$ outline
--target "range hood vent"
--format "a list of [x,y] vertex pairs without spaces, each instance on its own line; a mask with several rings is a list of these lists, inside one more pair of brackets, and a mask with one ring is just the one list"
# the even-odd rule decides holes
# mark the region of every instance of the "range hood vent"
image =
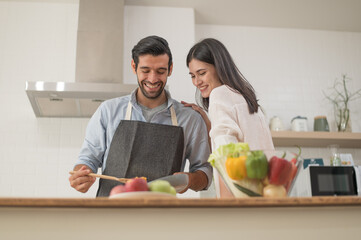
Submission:
[[26,91],[34,112],[37,117],[91,117],[102,101],[130,94],[137,86],[136,84],[123,84],[122,78],[123,74],[122,68],[123,64],[123,32],[124,0],[79,0],[79,15],[77,37],[76,62],[76,67],[75,82],[26,82]]
[[114,98],[126,95],[135,89],[136,86],[113,83],[76,83],[54,82],[26,82],[26,91],[34,112],[37,117],[91,117],[102,102],[108,99]]

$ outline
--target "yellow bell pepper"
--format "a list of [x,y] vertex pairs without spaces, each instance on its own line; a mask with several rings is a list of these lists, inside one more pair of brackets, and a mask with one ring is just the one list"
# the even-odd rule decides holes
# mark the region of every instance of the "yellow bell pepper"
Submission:
[[246,162],[247,156],[241,156],[237,157],[228,157],[226,161],[226,170],[229,177],[234,180],[240,180],[246,177],[247,177],[246,164]]

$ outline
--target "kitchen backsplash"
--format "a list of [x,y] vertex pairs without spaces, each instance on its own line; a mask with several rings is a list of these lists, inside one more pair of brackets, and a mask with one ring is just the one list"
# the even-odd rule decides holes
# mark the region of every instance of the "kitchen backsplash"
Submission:
[[[85,129],[89,119],[35,118],[25,92],[25,81],[74,81],[75,73],[75,57],[78,8],[76,1],[53,3],[31,1],[23,2],[0,1],[0,108],[1,112],[0,125],[0,197],[95,197],[96,185],[86,194],[78,193],[69,186],[68,173],[72,168],[84,138]],[[335,78],[347,73],[353,80],[351,87],[355,89],[361,87],[361,33],[317,31],[311,30],[202,25],[195,25],[195,40],[207,37],[214,37],[219,39],[228,47],[241,71],[256,89],[260,103],[264,109],[268,119],[275,115],[279,116],[289,129],[292,117],[299,115],[308,117],[308,127],[312,130],[313,116],[325,114],[332,123],[332,110],[330,104],[324,100],[321,91],[332,85]],[[189,89],[193,87],[185,65],[185,56],[188,50],[176,45],[170,45],[175,52],[178,65],[183,67],[169,81],[178,81],[169,88],[178,100],[190,100]],[[353,131],[361,132],[361,109],[356,107],[361,103],[354,102],[351,106],[351,114]],[[328,150],[320,148],[305,148],[303,157],[328,157]],[[361,149],[342,149],[339,151],[353,154],[355,162],[361,165]],[[138,37],[137,33],[130,32],[131,36],[126,36],[124,48],[126,52],[129,47],[126,39],[133,41]],[[145,10],[134,7],[131,11]],[[168,11],[168,17],[172,18],[172,11]],[[187,99],[179,99],[183,94]],[[129,67],[128,61],[123,65]],[[154,7],[153,11],[160,10]]]
[[[283,29],[254,27],[207,25],[196,25],[196,40],[208,37],[213,37],[222,41],[230,51],[238,67],[255,89],[260,103],[269,119],[278,115],[287,129],[291,129],[291,119],[297,116],[306,116],[308,123],[308,129],[312,131],[314,117],[320,115],[326,115],[332,131],[336,129],[334,122],[333,106],[322,93],[333,86],[335,79],[342,80],[342,74],[347,74],[352,80],[348,82],[349,90],[354,91],[361,88],[361,33],[342,32],[320,31],[300,29]],[[356,132],[361,132],[361,99],[350,102],[352,129]]]

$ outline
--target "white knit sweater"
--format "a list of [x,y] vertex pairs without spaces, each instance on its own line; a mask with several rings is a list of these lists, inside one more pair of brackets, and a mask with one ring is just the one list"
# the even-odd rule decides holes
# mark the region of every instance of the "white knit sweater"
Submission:
[[233,142],[244,142],[248,143],[251,150],[255,150],[274,151],[274,147],[269,127],[260,108],[257,113],[249,114],[247,102],[243,96],[233,91],[225,85],[221,86],[213,89],[210,95],[209,112],[209,117],[211,121],[211,129],[210,134],[212,145],[212,149],[213,151],[221,145],[227,144]]

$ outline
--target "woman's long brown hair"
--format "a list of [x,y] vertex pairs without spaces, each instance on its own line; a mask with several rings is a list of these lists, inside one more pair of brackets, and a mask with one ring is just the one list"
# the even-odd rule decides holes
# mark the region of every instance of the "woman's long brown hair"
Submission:
[[[245,99],[248,105],[248,109],[250,114],[258,112],[258,101],[256,97],[255,91],[251,85],[239,70],[235,64],[231,56],[225,46],[219,41],[215,39],[211,38],[207,38],[194,45],[190,50],[187,56],[187,67],[189,67],[189,64],[192,59],[196,59],[203,62],[214,65],[219,78],[222,84],[226,85],[232,90],[242,95]],[[203,108],[207,111],[209,106],[209,98],[203,98],[200,96],[201,100],[201,104]]]

